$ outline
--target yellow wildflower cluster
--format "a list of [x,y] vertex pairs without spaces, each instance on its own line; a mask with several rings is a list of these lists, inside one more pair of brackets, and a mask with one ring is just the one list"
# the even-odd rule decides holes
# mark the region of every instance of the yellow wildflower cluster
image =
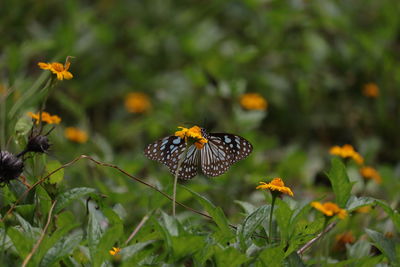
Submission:
[[65,137],[71,141],[78,143],[83,143],[87,142],[88,138],[88,136],[86,132],[79,129],[75,127],[67,127],[65,130]]
[[151,107],[151,103],[149,98],[146,94],[139,92],[133,92],[135,93],[130,93],[126,96],[125,101],[125,107],[128,112],[135,113],[143,113],[150,109]]
[[377,98],[379,95],[379,87],[374,83],[368,83],[364,85],[362,92],[364,96],[371,98]]
[[365,166],[360,168],[360,174],[366,179],[370,179],[374,180],[377,184],[380,184],[382,181],[382,179],[380,175],[376,169],[372,167],[368,166]]
[[275,177],[270,183],[260,182],[261,185],[257,186],[256,189],[261,189],[265,190],[276,191],[292,196],[294,195],[292,191],[288,186],[287,188],[281,178]]
[[311,202],[311,206],[323,213],[325,215],[331,217],[329,216],[339,215],[337,216],[341,219],[344,219],[347,215],[347,211],[343,209],[339,208],[340,207],[336,204],[332,202],[327,202],[323,203],[317,202]]
[[[50,115],[50,114],[46,112],[42,112],[41,115],[41,121],[50,124],[58,124],[61,122],[61,118],[59,116],[55,115]],[[29,112],[26,114],[32,118],[32,119],[36,120],[36,124],[39,124],[40,119],[40,112],[35,114],[36,113]]]
[[190,127],[192,128],[179,127],[181,130],[175,132],[175,136],[177,136],[185,140],[186,143],[188,139],[191,139],[195,141],[195,143],[194,143],[197,149],[201,149],[205,146],[203,145],[208,142],[208,140],[202,136],[201,128],[197,126]]
[[261,95],[257,93],[247,93],[240,96],[240,104],[244,109],[251,110],[266,110],[268,106],[268,103],[265,98]]
[[70,63],[69,58],[71,57],[67,57],[67,59],[64,65],[60,63],[56,62],[49,63],[39,62],[38,65],[41,69],[48,70],[50,70],[52,73],[57,75],[57,79],[60,80],[66,79],[69,80],[73,78],[73,77],[72,73],[68,71],[69,67],[70,67]]
[[349,145],[350,144],[346,144],[341,147],[339,146],[333,146],[330,150],[330,154],[339,156],[343,158],[352,158],[357,164],[361,165],[364,163],[364,159],[359,153],[354,150],[353,146]]
[[359,170],[361,175],[366,179],[371,179],[375,181],[376,183],[380,184],[382,181],[381,177],[377,170],[372,167],[368,166],[363,166],[364,162],[363,158],[359,153],[354,150],[353,146],[346,144],[341,147],[339,146],[335,146],[331,147],[330,152],[330,154],[339,156],[343,158],[352,158],[357,164],[361,165],[360,170]]

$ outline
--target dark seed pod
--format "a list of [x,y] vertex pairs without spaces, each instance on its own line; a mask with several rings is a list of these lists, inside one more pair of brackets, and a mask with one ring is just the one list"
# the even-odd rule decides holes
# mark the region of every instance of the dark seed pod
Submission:
[[10,181],[19,177],[23,171],[23,169],[24,165],[22,160],[15,156],[11,153],[7,151],[0,151],[0,183],[7,183]]
[[28,141],[28,143],[26,148],[26,152],[31,152],[46,153],[48,150],[50,146],[49,140],[47,136],[45,135],[39,135],[31,137]]

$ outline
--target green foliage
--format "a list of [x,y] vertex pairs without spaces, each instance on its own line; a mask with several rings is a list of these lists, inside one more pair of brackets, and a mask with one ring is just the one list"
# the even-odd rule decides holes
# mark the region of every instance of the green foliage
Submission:
[[[400,154],[398,132],[400,113],[400,65],[399,56],[400,4],[395,1],[279,1],[275,0],[217,1],[181,1],[159,0],[135,1],[19,1],[3,0],[0,5],[0,51],[0,147],[25,163],[20,177],[7,178],[6,162],[0,157],[0,266],[83,266],[396,266],[400,265],[399,162]],[[229,132],[245,137],[254,145],[249,157],[234,164],[225,174],[208,180],[200,173],[193,179],[177,186],[177,216],[170,216],[172,176],[165,167],[144,157],[143,150],[147,144],[174,133],[177,126],[187,126],[198,125],[212,132]],[[271,193],[254,189],[260,181],[269,182],[278,175],[294,193],[294,197],[279,195],[272,206]],[[71,80],[58,80],[54,73],[38,68],[38,62],[64,62],[67,56],[73,56],[69,70],[74,76]],[[337,204],[349,214],[343,221],[336,216],[325,216],[309,204],[321,200]],[[342,157],[329,155],[331,146],[351,144],[364,161],[356,163],[349,154]],[[61,124],[38,124],[26,114],[41,110],[61,117]],[[48,138],[51,145],[44,153],[26,150],[30,138],[38,136]],[[253,109],[242,104],[247,93],[258,93],[267,103],[265,108]],[[135,106],[143,111],[132,112],[128,107],[128,95],[135,92],[143,93],[146,98],[137,100]],[[65,136],[68,127],[76,127],[89,136],[87,140]],[[370,166],[376,170],[375,176],[365,175],[360,168]],[[364,90],[369,86],[378,90],[378,96],[368,95]]]

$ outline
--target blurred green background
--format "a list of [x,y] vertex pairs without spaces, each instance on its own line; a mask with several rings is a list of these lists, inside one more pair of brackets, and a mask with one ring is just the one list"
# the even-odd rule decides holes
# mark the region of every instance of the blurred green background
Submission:
[[[22,101],[24,95],[38,78],[50,74],[38,68],[37,62],[63,62],[67,56],[73,56],[70,71],[75,76],[72,80],[60,82],[50,96],[45,110],[61,117],[63,121],[50,136],[53,145],[50,157],[64,163],[81,154],[88,154],[104,161],[113,163],[171,193],[172,176],[165,167],[144,157],[143,150],[147,144],[165,136],[173,134],[177,126],[201,125],[213,132],[228,132],[243,136],[254,145],[254,152],[246,159],[234,165],[225,175],[211,179],[196,177],[186,184],[210,198],[230,216],[238,216],[239,206],[234,204],[234,199],[258,203],[264,196],[254,190],[259,181],[269,181],[272,177],[280,176],[292,187],[297,199],[305,201],[326,195],[330,189],[323,186],[329,159],[329,148],[334,145],[352,144],[365,158],[367,164],[379,169],[383,179],[382,186],[369,182],[367,187],[356,186],[356,194],[363,194],[367,189],[377,196],[391,198],[397,194],[399,173],[400,73],[400,2],[393,0],[372,0],[336,1],[318,0],[174,1],[170,0],[120,1],[105,0],[101,1],[21,1],[3,0],[0,4],[0,80],[2,87],[13,90],[2,110],[5,123],[2,144],[13,135],[17,120],[29,111],[38,111],[43,95],[38,93]],[[140,217],[148,209],[170,205],[163,197],[115,172],[81,162],[65,171],[64,187],[85,186],[96,187],[109,198],[110,203],[123,205],[131,220]],[[132,113],[124,107],[127,95],[134,92],[145,93],[151,105],[144,112]],[[268,103],[266,110],[249,110],[240,105],[240,98],[245,93],[259,93]],[[64,129],[71,126],[80,128],[88,134],[88,141],[80,145],[64,138]],[[373,97],[363,91],[366,84],[372,84],[379,94]],[[353,180],[363,183],[356,166],[352,166]],[[189,201],[190,195],[186,192],[178,192],[178,200]],[[12,141],[7,148],[15,153],[19,150]]]

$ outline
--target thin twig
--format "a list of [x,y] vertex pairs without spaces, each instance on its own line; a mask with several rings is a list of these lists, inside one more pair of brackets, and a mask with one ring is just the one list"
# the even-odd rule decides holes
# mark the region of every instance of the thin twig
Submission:
[[[41,179],[33,184],[30,188],[23,192],[21,196],[14,203],[2,218],[0,218],[0,223],[16,208],[17,204],[21,202],[29,192],[35,188],[38,185],[50,178],[53,174],[74,164],[82,159],[86,159],[93,162],[98,165],[115,169],[134,180],[158,192],[171,201],[174,199],[164,192],[160,190],[155,186],[146,182],[139,178],[133,176],[126,171],[115,165],[98,161],[89,156],[85,155],[81,155],[69,162],[64,164],[57,168]],[[192,212],[200,215],[212,221],[213,221],[212,216],[192,208],[180,202],[176,201],[176,205],[177,204],[186,209]],[[261,238],[266,239],[267,237],[261,235],[253,234],[256,236]],[[237,226],[229,223],[230,227],[236,230]]]
[[298,254],[301,256],[304,252],[306,250],[309,248],[322,237],[322,236],[330,231],[336,226],[337,222],[338,221],[333,221],[335,222],[330,223],[326,228],[315,237],[309,241],[302,247],[297,251],[297,255]]
[[151,216],[147,215],[145,216],[144,216],[140,222],[129,237],[125,242],[125,245],[127,245],[131,240],[138,232],[146,222],[149,218]]
[[22,266],[23,267],[25,267],[28,263],[31,258],[36,251],[43,240],[45,236],[47,229],[49,226],[51,221],[52,215],[53,210],[57,201],[55,200],[52,205],[49,211],[47,222],[44,228],[40,237],[34,246],[31,251],[24,260]]

